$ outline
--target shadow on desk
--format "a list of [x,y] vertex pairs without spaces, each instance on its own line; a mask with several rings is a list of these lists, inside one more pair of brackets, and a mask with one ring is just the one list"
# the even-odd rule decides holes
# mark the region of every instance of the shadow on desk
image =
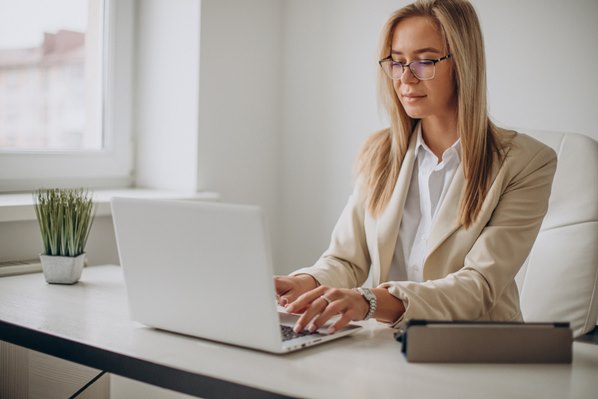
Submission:
[[593,330],[586,334],[574,340],[577,342],[580,342],[598,345],[598,326],[596,326]]

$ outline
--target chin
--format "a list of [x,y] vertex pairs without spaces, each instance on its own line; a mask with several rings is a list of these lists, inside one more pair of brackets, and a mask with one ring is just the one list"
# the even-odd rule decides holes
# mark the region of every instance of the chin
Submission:
[[404,110],[409,117],[413,119],[421,119],[427,115],[426,111],[421,107],[415,106],[408,104],[402,104]]
[[408,116],[413,119],[421,119],[425,117],[425,113],[417,110],[410,109],[404,108],[405,111]]

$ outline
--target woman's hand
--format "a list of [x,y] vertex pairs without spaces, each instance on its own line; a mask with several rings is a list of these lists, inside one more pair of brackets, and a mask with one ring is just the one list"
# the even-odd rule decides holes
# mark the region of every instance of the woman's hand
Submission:
[[341,289],[321,286],[300,295],[297,299],[286,306],[287,311],[291,313],[303,313],[293,328],[296,333],[303,331],[307,327],[310,332],[314,332],[326,323],[333,316],[340,315],[340,318],[333,323],[328,329],[328,333],[333,333],[344,327],[351,321],[363,320],[369,310],[369,305],[359,292],[351,289]]
[[275,276],[274,281],[278,304],[284,306],[296,300],[300,295],[317,287],[318,285],[317,281],[310,275],[304,274],[293,276]]

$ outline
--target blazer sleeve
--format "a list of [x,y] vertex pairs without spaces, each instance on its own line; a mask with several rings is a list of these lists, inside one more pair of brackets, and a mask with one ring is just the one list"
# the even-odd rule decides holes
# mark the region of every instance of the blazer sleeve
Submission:
[[352,288],[362,285],[368,277],[371,261],[367,246],[364,225],[364,200],[360,189],[361,185],[360,179],[357,179],[353,192],[350,196],[347,203],[342,212],[332,233],[329,247],[313,266],[303,268],[295,271],[290,275],[307,274],[312,276],[322,285],[340,288]]
[[[400,328],[405,321],[411,319],[472,320],[480,319],[491,311],[506,287],[514,283],[514,277],[527,257],[537,236],[548,207],[548,203],[557,160],[555,152],[549,147],[542,145],[539,150],[531,154],[527,153],[509,154],[519,158],[508,167],[506,159],[502,167],[511,168],[509,178],[505,179],[500,197],[488,221],[465,257],[463,267],[459,270],[443,278],[421,282],[389,282],[379,285],[404,302],[407,311],[392,325]],[[521,317],[518,313],[512,317]]]

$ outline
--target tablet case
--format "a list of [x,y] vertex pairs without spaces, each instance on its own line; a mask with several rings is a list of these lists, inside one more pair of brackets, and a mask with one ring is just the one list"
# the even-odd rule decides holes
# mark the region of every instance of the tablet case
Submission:
[[572,363],[572,332],[568,322],[559,323],[490,322],[410,320],[404,332],[395,334],[396,339],[402,342],[402,351],[409,362],[442,362],[465,363]]

